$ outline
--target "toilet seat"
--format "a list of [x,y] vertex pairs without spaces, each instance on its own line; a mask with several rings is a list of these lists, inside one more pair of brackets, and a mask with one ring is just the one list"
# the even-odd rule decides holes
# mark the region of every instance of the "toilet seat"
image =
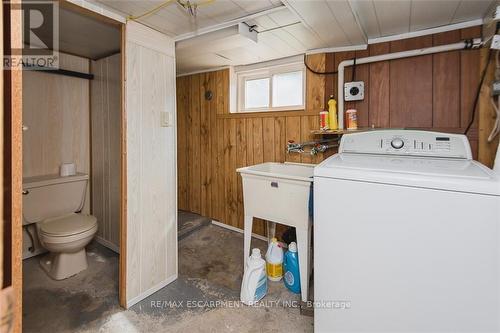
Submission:
[[39,224],[39,233],[47,238],[55,238],[64,237],[68,242],[68,238],[75,238],[77,239],[85,237],[90,234],[94,233],[97,228],[97,220],[95,216],[76,213],[72,213],[67,215],[59,217],[47,219],[40,223]]

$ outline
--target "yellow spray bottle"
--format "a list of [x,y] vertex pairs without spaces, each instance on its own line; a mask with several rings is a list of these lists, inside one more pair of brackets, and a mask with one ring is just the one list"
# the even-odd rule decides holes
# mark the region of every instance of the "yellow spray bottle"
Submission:
[[336,105],[337,103],[333,96],[334,95],[331,95],[328,102],[329,110],[329,126],[330,130],[337,130],[338,128],[337,110]]

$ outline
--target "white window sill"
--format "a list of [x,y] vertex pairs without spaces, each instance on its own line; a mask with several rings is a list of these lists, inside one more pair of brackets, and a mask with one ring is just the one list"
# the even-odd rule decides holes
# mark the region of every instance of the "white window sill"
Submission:
[[301,111],[305,109],[305,106],[285,106],[287,107],[270,108],[250,109],[244,110],[240,110],[230,113],[236,114],[253,113],[272,112],[276,112],[297,111]]

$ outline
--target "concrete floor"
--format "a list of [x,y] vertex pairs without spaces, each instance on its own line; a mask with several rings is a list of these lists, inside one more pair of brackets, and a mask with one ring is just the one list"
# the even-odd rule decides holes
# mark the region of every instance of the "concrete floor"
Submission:
[[[89,269],[76,276],[62,281],[52,281],[40,268],[37,257],[24,260],[23,317],[24,332],[202,332],[253,332],[258,331],[281,332],[313,332],[313,318],[299,315],[299,296],[288,292],[281,282],[269,282],[269,292],[259,307],[248,307],[238,302],[242,272],[243,240],[242,234],[212,225],[196,229],[179,241],[179,277],[176,281],[129,309],[124,311],[118,304],[118,255],[94,242],[88,246]],[[253,239],[251,244],[265,250],[265,242]],[[194,218],[181,214],[180,220]]]

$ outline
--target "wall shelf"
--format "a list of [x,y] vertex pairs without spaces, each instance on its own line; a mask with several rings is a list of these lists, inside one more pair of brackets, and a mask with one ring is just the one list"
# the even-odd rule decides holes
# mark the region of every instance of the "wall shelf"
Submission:
[[311,134],[316,135],[335,135],[340,136],[344,134],[345,134],[368,131],[380,129],[381,128],[377,128],[365,127],[367,128],[362,128],[347,130],[349,129],[329,130],[313,130],[312,129]]

